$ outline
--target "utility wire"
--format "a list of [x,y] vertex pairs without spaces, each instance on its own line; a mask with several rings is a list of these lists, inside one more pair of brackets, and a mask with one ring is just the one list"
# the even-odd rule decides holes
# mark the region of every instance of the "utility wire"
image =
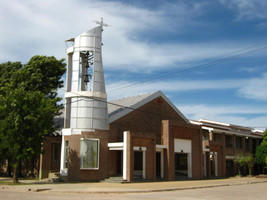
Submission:
[[[158,116],[159,116],[159,113],[145,111],[140,109],[127,106],[122,105],[120,104],[109,102],[106,100],[98,98],[85,96],[80,94],[79,94],[80,96],[78,97],[85,97],[85,98],[70,102],[71,103],[66,103],[62,105],[65,105],[70,104],[81,101],[90,101],[94,100],[102,102],[115,106],[125,109],[129,109],[130,110],[139,112],[151,115]],[[160,117],[165,117],[169,119],[177,119],[177,117],[173,117],[173,116],[160,113]],[[267,130],[267,127],[261,126],[257,126],[259,127],[249,127],[252,128],[266,128]],[[71,92],[70,93],[78,95],[77,94],[79,93]],[[66,90],[62,88],[58,88],[64,91],[66,91]]]
[[[128,88],[132,88],[143,85],[149,82],[151,82],[155,80],[167,77],[171,77],[176,75],[182,73],[199,70],[205,68],[211,67],[211,65],[214,65],[227,62],[234,59],[242,56],[251,54],[255,52],[267,49],[267,46],[266,46],[259,48],[255,49],[245,52],[237,54],[224,58],[213,61],[206,63],[198,65],[188,68],[176,71],[171,72],[148,79],[143,81],[139,83],[132,84],[124,86],[108,91],[109,95],[111,93],[117,92],[116,91]],[[239,52],[244,50],[240,50],[236,52]],[[250,46],[249,48],[251,48]]]
[[[78,97],[84,97],[83,99],[79,99],[75,101],[71,101],[73,102],[62,104],[65,105],[66,105],[81,101],[89,101],[87,102],[94,100],[101,102],[107,103],[107,104],[119,107],[124,109],[128,109],[134,111],[136,111],[152,115],[159,116],[159,113],[153,112],[144,111],[142,110],[127,106],[122,105],[120,104],[109,102],[106,100],[94,97],[85,96],[77,93],[73,92],[70,91],[69,93],[75,94],[80,96]],[[160,115],[162,115],[159,117],[167,117],[169,119],[177,119],[177,117],[169,116],[171,115],[166,115],[161,113]],[[62,88],[58,88],[65,91],[66,91],[66,90]]]
[[[224,58],[206,63],[199,65],[194,66],[189,68],[173,72],[168,73],[146,80],[142,81],[141,83],[133,84],[114,89],[108,92],[110,93],[123,89],[135,87],[145,84],[152,81],[166,77],[169,77],[174,76],[177,74],[191,71],[198,70],[209,67],[212,65],[214,65],[226,62],[245,55],[252,54],[252,53],[266,49],[267,49],[267,46],[263,47],[255,49]],[[79,99],[75,101],[70,102],[70,104],[84,100],[87,101],[94,100],[106,103],[112,105],[127,109],[134,110],[132,111],[137,111],[158,116],[158,113],[155,113],[144,111],[139,110],[132,107],[122,105],[106,101],[106,100],[101,99],[92,97],[84,96],[79,94],[80,97],[86,97],[86,99]],[[244,49],[240,50],[236,51],[238,52],[243,51]],[[69,93],[77,94],[78,93],[72,92]],[[59,88],[60,89],[66,91],[65,89]],[[259,128],[266,128],[264,127],[256,127]],[[66,105],[69,103],[66,103],[62,105]],[[173,117],[171,116],[164,116],[167,117]],[[247,49],[251,48],[252,47],[248,47]]]

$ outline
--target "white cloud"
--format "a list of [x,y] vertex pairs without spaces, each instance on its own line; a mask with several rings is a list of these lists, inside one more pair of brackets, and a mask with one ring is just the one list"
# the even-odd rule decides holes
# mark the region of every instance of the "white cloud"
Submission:
[[[120,69],[132,71],[138,70],[147,71],[151,69],[162,69],[162,67],[182,66],[190,63],[195,64],[208,59],[213,59],[224,54],[229,54],[242,48],[242,46],[238,44],[238,46],[230,45],[220,43],[206,44],[208,43],[182,44],[155,44],[130,40],[122,35],[121,37],[117,36],[113,36],[117,40],[108,40],[105,44],[104,51],[105,65],[114,69]],[[116,49],[113,48],[116,46]]]
[[240,67],[239,70],[241,72],[245,72],[250,73],[254,72],[258,70],[257,67]]
[[[101,16],[111,27],[105,28],[103,35],[103,52],[104,64],[107,68],[131,71],[150,71],[156,69],[162,69],[162,66],[167,67],[180,66],[185,64],[198,62],[208,59],[243,48],[247,44],[241,43],[228,42],[196,43],[192,44],[188,43],[159,43],[137,39],[137,33],[145,31],[164,31],[166,35],[174,30],[177,36],[187,25],[197,26],[195,20],[198,16],[202,14],[206,4],[197,3],[189,5],[178,3],[170,5],[165,2],[159,10],[151,10],[130,6],[119,2],[89,1],[75,1],[49,0],[45,1],[37,0],[27,0],[23,1],[15,0],[13,1],[0,1],[0,7],[1,11],[0,18],[1,33],[0,38],[0,55],[1,53],[0,63],[9,60],[27,62],[32,56],[37,54],[46,55],[53,55],[59,58],[65,58],[65,47],[64,40],[78,35],[86,29],[94,26],[92,20],[99,20]],[[170,20],[169,16],[175,16],[175,20]]]
[[181,81],[177,80],[171,81],[163,80],[165,81],[156,81],[145,83],[136,82],[122,81],[110,84],[107,84],[107,91],[109,99],[113,99],[120,98],[123,94],[123,97],[130,96],[143,93],[154,92],[157,90],[161,90],[165,92],[179,92],[184,91],[203,90],[207,90],[230,89],[235,88],[237,89],[242,87],[247,81],[246,79],[234,80],[229,79],[229,80],[224,79],[222,80],[199,80]]
[[249,20],[266,19],[267,17],[267,12],[266,14],[267,6],[267,1],[265,0],[220,0],[221,3],[225,6],[235,11],[237,16],[237,20]]
[[243,98],[252,99],[259,101],[267,101],[267,73],[263,73],[261,77],[257,78],[237,79],[232,79],[210,80],[183,80],[185,81],[174,80],[170,81],[166,80],[153,81],[149,82],[139,82],[121,81],[111,84],[107,84],[107,92],[110,99],[114,99],[122,97],[131,96],[144,93],[153,92],[157,90],[161,90],[165,92],[175,92],[201,90],[217,90],[236,89],[237,95]]
[[251,99],[266,101],[267,101],[267,73],[263,73],[262,77],[257,78],[253,78],[247,81],[238,91],[239,95],[246,98]]
[[[196,120],[203,119],[207,119],[222,122],[245,126],[257,128],[264,130],[264,126],[265,127],[267,128],[267,111],[266,113],[267,108],[262,107],[240,106],[241,105],[224,106],[216,105],[218,106],[198,105],[181,105],[177,104],[177,108],[190,119]],[[251,114],[255,117],[246,117],[247,114]]]

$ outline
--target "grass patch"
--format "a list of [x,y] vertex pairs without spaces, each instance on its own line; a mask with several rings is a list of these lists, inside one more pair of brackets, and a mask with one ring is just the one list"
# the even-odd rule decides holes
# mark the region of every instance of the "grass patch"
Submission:
[[33,182],[38,181],[38,179],[30,178],[19,178],[19,182],[17,183],[13,183],[13,179],[11,178],[1,178],[0,181],[0,185],[25,185],[34,184],[32,183],[28,183],[22,182],[26,180],[31,180]]
[[22,182],[14,183],[12,182],[14,181],[1,181],[0,179],[0,185],[15,185],[13,186],[20,185],[28,185],[25,183],[20,183]]

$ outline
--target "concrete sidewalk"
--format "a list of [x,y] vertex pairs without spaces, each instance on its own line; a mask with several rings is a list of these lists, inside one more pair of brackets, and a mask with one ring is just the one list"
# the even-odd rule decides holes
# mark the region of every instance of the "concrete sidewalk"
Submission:
[[[30,180],[21,180],[19,185],[0,185],[0,190],[20,191],[31,192],[48,192],[71,193],[91,193],[95,194],[114,193],[130,193],[159,192],[163,191],[186,190],[191,189],[206,188],[217,187],[238,185],[253,184],[267,182],[267,178],[245,177],[240,178],[219,179],[199,180],[175,181],[150,182],[132,183],[126,183],[122,184],[118,183],[93,182],[77,183],[53,183],[46,180],[42,181]],[[0,183],[4,181],[11,181],[11,179],[4,178],[0,178]]]

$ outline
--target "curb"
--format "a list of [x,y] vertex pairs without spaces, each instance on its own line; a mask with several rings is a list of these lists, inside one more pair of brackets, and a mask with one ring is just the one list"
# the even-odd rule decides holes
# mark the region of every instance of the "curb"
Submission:
[[250,184],[265,183],[267,182],[267,180],[263,180],[265,181],[252,181],[248,182],[238,183],[228,184],[230,183],[223,184],[211,185],[182,187],[169,188],[161,189],[155,189],[139,190],[135,190],[113,191],[69,191],[53,190],[53,188],[40,188],[34,189],[30,188],[22,189],[6,186],[5,185],[0,188],[0,189],[5,190],[17,191],[28,192],[46,192],[53,193],[80,194],[117,194],[136,193],[143,193],[162,192],[175,191],[184,190],[203,189],[208,188],[212,188],[229,186],[233,186]]
[[212,188],[229,186],[241,185],[252,184],[263,183],[267,182],[267,180],[265,181],[255,181],[242,183],[234,184],[225,184],[211,185],[201,186],[183,187],[172,188],[158,189],[138,190],[128,191],[130,190],[124,191],[61,191],[51,190],[48,192],[55,193],[64,193],[89,194],[114,194],[137,193],[143,193],[162,192],[172,191],[187,190],[199,189]]

